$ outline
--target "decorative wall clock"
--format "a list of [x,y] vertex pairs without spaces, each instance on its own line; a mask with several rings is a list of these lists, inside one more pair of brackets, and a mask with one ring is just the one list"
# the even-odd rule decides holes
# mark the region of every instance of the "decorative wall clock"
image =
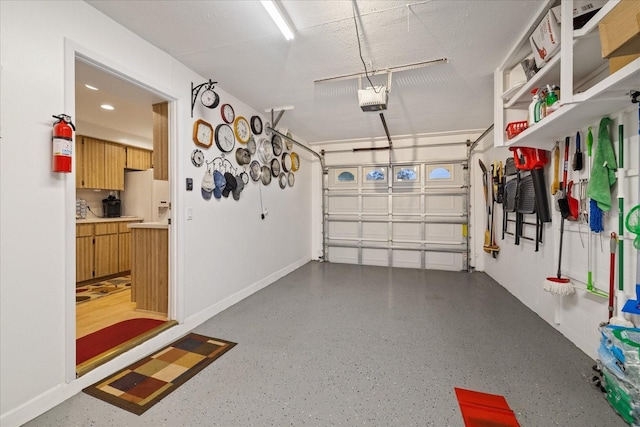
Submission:
[[252,116],[250,120],[251,122],[251,128],[253,133],[257,135],[261,134],[263,129],[263,124],[261,118],[258,116]]
[[233,108],[230,104],[223,104],[221,107],[221,116],[224,122],[229,124],[235,121],[235,112]]
[[251,136],[251,131],[250,126],[247,120],[242,116],[238,116],[234,122],[234,129],[235,135],[239,142],[245,145],[249,140]]
[[216,127],[215,134],[216,145],[222,152],[227,153],[232,151],[235,145],[235,139],[233,130],[230,125],[226,124],[221,124]]
[[193,135],[193,140],[195,144],[203,147],[208,148],[212,145],[213,139],[213,129],[212,125],[207,122],[203,120],[199,119],[194,122]]

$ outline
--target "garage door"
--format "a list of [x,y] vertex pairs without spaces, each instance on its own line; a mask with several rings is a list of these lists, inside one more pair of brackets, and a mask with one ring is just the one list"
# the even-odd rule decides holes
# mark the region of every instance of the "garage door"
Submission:
[[468,267],[468,184],[468,169],[465,160],[431,163],[330,167],[324,181],[324,215],[325,225],[324,248],[329,262],[460,271],[467,271]]

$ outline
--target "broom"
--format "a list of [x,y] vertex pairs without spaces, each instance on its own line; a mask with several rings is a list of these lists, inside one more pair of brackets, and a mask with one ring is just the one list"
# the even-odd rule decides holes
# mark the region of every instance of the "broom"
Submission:
[[559,251],[558,268],[556,277],[547,277],[542,288],[546,291],[556,295],[567,296],[575,293],[575,289],[571,284],[570,279],[561,277],[561,265],[563,241],[564,225],[565,218],[563,216],[561,219]]

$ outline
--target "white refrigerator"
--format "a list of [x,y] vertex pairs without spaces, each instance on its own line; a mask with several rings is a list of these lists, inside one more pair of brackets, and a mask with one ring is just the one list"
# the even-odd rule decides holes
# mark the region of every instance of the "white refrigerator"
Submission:
[[122,207],[122,216],[131,216],[142,217],[145,222],[164,223],[168,223],[170,216],[170,190],[169,181],[153,180],[153,169],[143,171],[125,171],[124,190],[120,195]]

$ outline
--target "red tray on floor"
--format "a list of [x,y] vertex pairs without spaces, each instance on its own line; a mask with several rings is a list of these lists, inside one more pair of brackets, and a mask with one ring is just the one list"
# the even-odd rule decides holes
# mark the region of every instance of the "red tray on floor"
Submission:
[[458,388],[454,388],[466,427],[520,427],[515,415],[508,405],[506,400],[503,396],[484,393]]

